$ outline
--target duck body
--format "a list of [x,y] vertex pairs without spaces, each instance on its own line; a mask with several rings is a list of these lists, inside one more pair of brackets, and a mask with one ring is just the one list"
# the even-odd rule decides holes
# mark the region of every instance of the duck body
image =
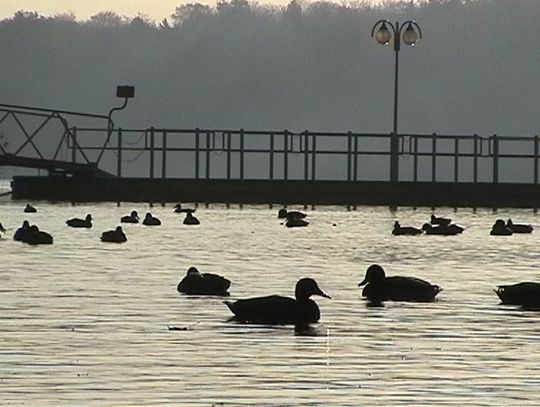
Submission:
[[75,218],[67,220],[66,223],[68,226],[78,228],[91,228],[92,226],[92,218],[90,214],[87,214],[85,218],[86,219]]
[[33,225],[26,229],[23,233],[20,241],[32,245],[49,244],[53,244],[53,237],[49,233],[39,230],[37,226]]
[[422,227],[422,229],[426,234],[431,235],[444,235],[448,236],[455,235],[459,234],[463,232],[464,228],[458,225],[453,224],[447,225],[434,225],[429,223],[425,223]]
[[234,315],[233,319],[240,322],[258,324],[285,325],[293,324],[300,325],[318,322],[320,318],[320,311],[316,303],[308,297],[312,295],[317,295],[329,298],[331,297],[322,291],[314,280],[310,278],[303,278],[297,282],[295,292],[295,298],[274,295],[238,300],[234,302],[224,301]]
[[293,227],[304,227],[309,225],[309,221],[308,223],[306,220],[299,218],[288,218],[285,224],[285,226],[290,228]]
[[137,211],[133,211],[128,215],[124,216],[120,218],[121,223],[139,223],[139,217]]
[[200,223],[200,221],[194,216],[193,216],[191,212],[187,212],[186,215],[185,219],[183,220],[183,224],[188,225],[199,225]]
[[533,308],[537,309],[540,308],[540,283],[530,282],[523,282],[511,285],[501,285],[497,287],[496,293],[500,299],[502,304],[513,305],[519,305],[528,308]]
[[513,233],[532,233],[534,229],[532,225],[530,224],[514,224],[512,220],[508,218],[506,225],[506,227],[510,229]]
[[161,225],[161,221],[158,218],[154,217],[149,213],[147,213],[144,218],[142,224],[146,226],[157,226]]
[[368,268],[365,278],[358,286],[365,286],[361,295],[373,303],[378,303],[387,301],[433,302],[436,296],[442,289],[438,286],[421,279],[414,277],[395,276],[391,277],[386,277],[385,273],[381,266],[377,265],[373,265]]
[[22,224],[16,231],[13,237],[13,240],[18,241],[23,241],[25,235],[29,233],[30,225],[29,223],[26,219]]
[[432,225],[447,226],[451,224],[451,220],[450,218],[438,217],[433,214],[432,214],[430,218],[430,222]]
[[291,218],[298,219],[302,219],[308,216],[304,213],[299,211],[287,211],[287,209],[283,208],[278,211],[278,218],[283,219],[287,218],[288,219],[293,219]]
[[193,213],[197,210],[190,208],[182,208],[182,205],[179,203],[174,206],[174,212],[177,213]]
[[229,296],[228,288],[230,287],[231,281],[219,275],[211,273],[201,273],[194,267],[190,267],[185,277],[178,283],[177,290],[181,293],[192,295],[206,295]]
[[37,211],[37,209],[31,205],[29,204],[27,204],[24,210],[25,213],[36,213]]
[[506,226],[505,222],[501,219],[499,219],[493,224],[491,232],[490,230],[490,235],[495,236],[511,236],[513,233],[512,229]]
[[119,225],[115,230],[107,231],[102,233],[101,240],[103,242],[123,243],[127,241],[127,238],[122,229]]
[[423,233],[423,230],[410,226],[402,227],[398,221],[397,220],[394,224],[393,231],[392,229],[392,234],[397,236],[400,235],[418,235]]

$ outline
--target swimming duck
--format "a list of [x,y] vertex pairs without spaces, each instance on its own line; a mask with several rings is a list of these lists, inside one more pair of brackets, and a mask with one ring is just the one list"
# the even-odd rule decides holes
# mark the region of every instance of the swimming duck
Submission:
[[492,230],[490,231],[490,235],[503,236],[509,236],[513,234],[513,230],[506,226],[506,225],[503,219],[497,219],[493,226],[492,225]]
[[405,227],[402,227],[398,221],[394,221],[394,226],[392,232],[393,235],[418,235],[423,233],[423,231],[424,230],[409,226]]
[[24,212],[27,213],[33,213],[37,212],[37,209],[31,205],[29,204],[28,203],[24,209]]
[[16,231],[13,237],[14,241],[23,241],[24,236],[29,232],[30,226],[29,222],[26,219],[22,224]]
[[530,224],[514,224],[512,220],[508,218],[506,225],[506,227],[510,229],[514,233],[532,233],[534,229],[532,225]]
[[174,212],[177,213],[186,213],[190,212],[192,213],[196,211],[195,209],[189,208],[182,208],[182,205],[179,203],[174,206]]
[[287,218],[288,219],[302,219],[308,216],[304,213],[299,211],[288,211],[284,208],[283,208],[278,211],[278,218],[281,219]]
[[433,214],[432,214],[430,218],[430,223],[434,225],[439,225],[443,226],[448,225],[451,223],[451,219],[450,218],[438,217]]
[[224,301],[234,315],[233,319],[244,323],[267,324],[291,324],[300,325],[318,322],[320,318],[320,312],[316,303],[310,299],[310,295],[318,295],[327,298],[331,298],[328,294],[324,293],[318,286],[315,280],[311,278],[302,278],[297,282],[295,290],[295,299],[288,297],[275,295],[238,300],[234,302]]
[[121,217],[121,223],[139,223],[139,217],[137,211],[133,211],[129,214],[131,215],[128,215]]
[[25,232],[22,237],[22,242],[27,243],[31,245],[48,244],[53,244],[53,237],[49,233],[42,231],[35,225],[31,225]]
[[208,273],[200,273],[196,267],[190,267],[184,277],[179,283],[176,289],[181,293],[192,295],[207,295],[228,296],[229,294],[228,290],[231,284],[230,280],[216,274]]
[[87,214],[85,218],[86,219],[75,218],[67,220],[66,223],[68,226],[78,228],[91,228],[92,226],[92,218],[91,214]]
[[200,222],[197,218],[193,216],[191,212],[187,212],[186,215],[185,219],[183,220],[183,224],[188,225],[199,225],[200,223]]
[[127,241],[127,237],[123,231],[121,226],[117,226],[115,230],[106,231],[102,233],[101,240],[103,242],[107,242],[122,243]]
[[143,220],[142,224],[148,226],[156,226],[161,225],[161,221],[157,218],[152,216],[150,212],[146,213],[144,220]]
[[459,234],[463,232],[464,228],[458,225],[453,224],[447,225],[434,225],[429,223],[425,223],[422,227],[422,229],[426,234],[431,235],[455,235]]
[[285,226],[290,228],[293,227],[304,227],[309,225],[309,221],[308,223],[305,219],[290,217],[292,218],[288,218],[285,224]]
[[415,277],[407,277],[399,276],[387,277],[383,268],[379,264],[374,264],[368,267],[365,277],[359,284],[359,286],[367,285],[363,288],[362,296],[367,298],[371,303],[380,303],[387,300],[396,301],[431,302],[434,301],[437,294],[442,290],[439,286]]
[[500,299],[502,304],[515,305],[519,305],[526,308],[532,308],[536,309],[540,308],[540,283],[530,282],[522,282],[511,285],[499,285],[495,291]]

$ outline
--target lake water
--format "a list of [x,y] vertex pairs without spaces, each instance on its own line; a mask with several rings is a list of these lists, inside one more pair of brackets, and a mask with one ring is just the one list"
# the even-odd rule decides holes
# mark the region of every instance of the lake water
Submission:
[[[0,202],[0,221],[9,229],[0,242],[0,390],[2,406],[286,406],[434,405],[514,406],[540,405],[540,314],[500,305],[494,290],[497,284],[540,279],[540,234],[491,237],[488,232],[498,217],[535,225],[540,218],[531,210],[437,209],[436,214],[449,216],[467,228],[461,236],[393,237],[390,232],[394,221],[420,226],[432,214],[431,208],[412,208],[360,207],[352,212],[343,207],[308,207],[309,228],[286,229],[277,218],[278,207],[209,205],[196,210],[201,226],[183,226],[182,215],[174,214],[170,204],[164,207],[125,203],[79,204],[36,202],[37,214],[23,214],[25,203],[5,199]],[[292,327],[252,326],[229,322],[230,312],[219,297],[191,297],[178,294],[175,286],[191,264],[206,272],[219,273],[232,280],[231,299],[271,294],[293,295],[297,279],[312,276],[333,299],[314,297],[321,310],[321,322],[299,336]],[[368,308],[357,285],[372,262],[382,264],[389,275],[415,275],[445,288],[434,304],[387,303],[384,308]],[[120,216],[133,210],[143,214],[149,210],[163,221],[162,227],[123,226],[129,241],[121,245],[99,242],[101,233],[118,225]],[[54,245],[32,247],[10,239],[25,218],[54,236]],[[87,230],[68,228],[64,222],[70,217],[83,217],[88,212],[94,216],[94,228]],[[168,330],[170,325],[186,330]]]

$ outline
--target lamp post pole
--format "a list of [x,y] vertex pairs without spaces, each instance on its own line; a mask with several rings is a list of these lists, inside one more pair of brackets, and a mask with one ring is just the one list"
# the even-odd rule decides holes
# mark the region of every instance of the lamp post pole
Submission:
[[[393,41],[395,56],[394,89],[393,129],[390,142],[390,182],[399,182],[399,148],[398,125],[398,103],[399,53],[401,45],[401,39],[406,44],[410,46],[414,46],[418,39],[422,37],[422,33],[420,28],[417,23],[411,20],[405,21],[402,25],[398,22],[393,24],[388,20],[384,19],[376,22],[372,28],[371,36],[375,38],[377,42],[387,46],[392,38]],[[391,31],[387,28],[390,27]]]

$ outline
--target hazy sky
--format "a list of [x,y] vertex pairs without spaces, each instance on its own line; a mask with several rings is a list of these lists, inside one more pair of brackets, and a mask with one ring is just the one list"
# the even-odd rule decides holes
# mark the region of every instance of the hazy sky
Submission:
[[[71,12],[75,14],[78,19],[85,19],[101,11],[111,10],[125,16],[132,17],[140,13],[148,15],[154,20],[159,21],[171,15],[179,4],[195,2],[214,5],[216,0],[101,0],[0,0],[0,18],[4,18],[12,16],[18,10],[36,11],[43,15],[52,15],[65,12]],[[261,4],[267,3],[276,5],[287,4],[289,0],[259,0]],[[382,0],[371,0],[375,4]]]

